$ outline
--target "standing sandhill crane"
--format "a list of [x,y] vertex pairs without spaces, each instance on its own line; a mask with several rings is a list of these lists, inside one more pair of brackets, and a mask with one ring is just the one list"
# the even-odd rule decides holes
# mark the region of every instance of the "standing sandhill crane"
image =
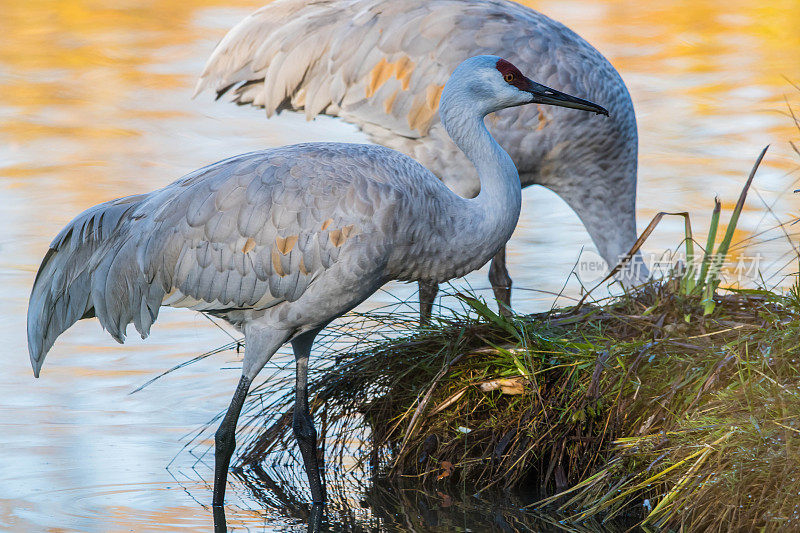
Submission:
[[496,143],[484,125],[484,116],[499,109],[531,103],[550,104],[608,114],[603,107],[532,82],[510,63],[495,56],[477,56],[460,63],[443,89],[440,112],[447,132],[474,165],[482,187],[479,196],[467,200],[453,193],[427,169],[407,156],[382,146],[333,143],[301,144],[240,155],[200,169],[157,191],[118,199],[92,207],[71,221],[54,239],[36,276],[28,310],[28,345],[35,376],[57,337],[79,319],[95,317],[116,340],[123,343],[129,322],[145,338],[163,306],[185,307],[218,315],[244,332],[246,343],[241,380],[215,437],[214,505],[222,505],[237,420],[251,382],[274,353],[290,340],[296,360],[296,401],[292,426],[301,451],[315,505],[325,500],[316,451],[316,433],[306,400],[308,359],[314,338],[325,325],[358,305],[389,280],[442,282],[480,267],[500,249],[513,232],[521,209],[521,189],[517,171],[509,155]]
[[[612,65],[593,47],[568,28],[538,12],[505,0],[277,0],[244,18],[218,43],[203,72],[195,93],[211,88],[221,96],[230,90],[236,103],[265,107],[268,116],[285,109],[304,110],[308,120],[321,113],[339,117],[361,128],[372,141],[392,148],[419,160],[457,194],[469,198],[477,195],[481,186],[475,169],[448,136],[440,120],[439,96],[450,72],[462,59],[479,54],[499,54],[530,73],[532,78],[567,92],[607,104],[612,116],[600,125],[586,116],[566,110],[535,106],[499,112],[489,119],[488,129],[508,152],[518,168],[523,187],[539,183],[555,192],[578,214],[605,261],[613,267],[636,241],[635,205],[637,169],[637,131],[633,107],[626,86]],[[493,260],[488,274],[502,312],[510,305],[511,286],[503,246]],[[639,255],[618,277],[626,286],[636,285],[648,277]],[[422,319],[428,318],[438,287],[420,282]]]

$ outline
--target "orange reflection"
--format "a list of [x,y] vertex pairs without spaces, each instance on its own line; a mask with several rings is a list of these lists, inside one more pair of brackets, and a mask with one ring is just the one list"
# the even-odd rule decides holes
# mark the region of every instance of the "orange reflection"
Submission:
[[113,179],[131,179],[141,164],[138,138],[144,136],[161,122],[173,121],[188,115],[189,103],[173,108],[162,108],[158,96],[189,87],[194,83],[193,73],[171,72],[162,66],[193,58],[193,44],[209,38],[218,40],[223,30],[211,33],[194,22],[198,14],[209,8],[240,7],[242,14],[259,6],[261,1],[221,2],[217,0],[127,2],[102,2],[87,0],[54,1],[36,0],[21,2],[2,0],[0,4],[0,74],[0,92],[3,96],[2,108],[8,108],[0,125],[0,138],[25,152],[32,144],[41,143],[22,163],[0,166],[0,175],[6,178],[53,177],[58,191],[77,193],[82,207],[110,198],[104,184],[109,178],[108,160],[127,155],[131,169],[130,176],[118,176]]
[[[176,163],[175,153],[189,154],[195,149],[192,134],[202,123],[205,106],[226,106],[189,100],[191,88],[213,44],[240,18],[267,2],[263,0],[152,0],[144,2],[113,2],[109,0],[0,0],[0,95],[0,140],[14,156],[0,159],[0,176],[22,190],[21,196],[42,200],[42,180],[47,180],[46,196],[64,198],[64,212],[72,214],[94,203],[160,185],[178,177],[182,171],[210,162],[203,152]],[[634,0],[570,1],[522,0],[526,4],[568,24],[606,54],[627,81],[638,111],[641,146],[640,211],[643,219],[662,209],[709,209],[714,192],[734,202],[751,161],[766,142],[783,144],[798,134],[786,115],[785,93],[797,103],[800,97],[783,76],[800,83],[800,0],[786,0],[764,3],[736,0],[683,0],[657,3]],[[770,156],[765,164],[789,172],[797,159]],[[225,154],[239,152],[240,132],[223,141]],[[249,110],[256,129],[269,127],[256,110]],[[667,183],[673,206],[663,205]],[[176,143],[173,152],[164,152],[165,143]],[[748,210],[762,208],[750,202]]]

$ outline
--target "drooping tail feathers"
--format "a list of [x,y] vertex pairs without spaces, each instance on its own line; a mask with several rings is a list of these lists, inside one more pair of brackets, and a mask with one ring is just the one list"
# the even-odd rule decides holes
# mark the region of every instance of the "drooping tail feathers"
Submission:
[[42,262],[36,277],[29,302],[27,321],[27,332],[29,352],[34,375],[38,376],[45,357],[59,335],[80,319],[97,316],[103,326],[119,343],[124,341],[127,326],[132,320],[142,336],[146,336],[157,315],[164,291],[160,283],[148,284],[137,265],[135,243],[139,232],[130,226],[135,222],[130,215],[146,195],[136,195],[115,200],[94,206],[79,215],[56,236]]

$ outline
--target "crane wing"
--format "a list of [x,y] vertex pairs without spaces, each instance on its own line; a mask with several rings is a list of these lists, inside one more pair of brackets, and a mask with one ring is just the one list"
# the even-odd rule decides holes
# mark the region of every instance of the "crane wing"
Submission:
[[[121,343],[125,339],[127,325],[133,322],[140,334],[146,337],[163,304],[221,313],[233,310],[267,308],[284,301],[296,301],[316,279],[337,264],[352,276],[376,272],[379,279],[392,242],[383,229],[391,226],[401,189],[389,183],[394,171],[404,165],[418,172],[427,172],[411,160],[382,147],[328,143],[292,146],[246,154],[200,169],[156,192],[114,200],[92,207],[72,220],[53,241],[35,279],[28,310],[28,337],[31,360],[37,374],[47,352],[61,333],[81,318],[97,317],[104,328]],[[412,172],[406,172],[408,180],[418,176]]]
[[[348,261],[358,262],[370,248],[351,246],[361,236],[371,234],[391,202],[391,192],[365,168],[353,166],[352,159],[356,149],[343,145],[328,145],[303,153],[305,144],[243,156],[212,167],[199,175],[190,175],[165,189],[139,208],[149,219],[148,237],[137,246],[137,261],[146,278],[155,279],[161,275],[165,292],[163,304],[200,310],[256,309],[269,307],[283,301],[296,301],[314,280],[338,261],[341,250],[347,248]],[[349,154],[334,154],[339,146]]]
[[530,9],[508,1],[416,0],[397,1],[375,0],[277,0],[250,15],[229,31],[213,52],[197,86],[197,93],[209,87],[222,95],[229,91],[236,103],[265,107],[268,116],[283,109],[304,110],[309,119],[321,113],[339,116],[362,127],[378,126],[409,138],[425,136],[438,118],[438,100],[449,74],[462,60],[477,54],[502,55],[533,72],[543,84],[556,75],[554,62],[537,69],[537,58],[559,47],[564,39],[584,45],[588,54],[596,51],[564,26]]

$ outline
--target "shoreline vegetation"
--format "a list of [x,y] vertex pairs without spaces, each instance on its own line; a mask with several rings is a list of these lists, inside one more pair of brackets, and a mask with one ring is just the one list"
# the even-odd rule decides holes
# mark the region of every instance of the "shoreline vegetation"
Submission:
[[[406,483],[414,481],[433,492],[451,484],[510,490],[538,488],[542,495],[530,508],[559,514],[564,524],[621,519],[657,530],[715,531],[800,528],[800,299],[796,290],[785,296],[765,291],[737,291],[715,298],[716,310],[706,318],[698,301],[681,296],[679,279],[672,279],[605,303],[544,314],[506,318],[492,312],[481,301],[465,296],[470,312],[441,321],[429,329],[339,354],[335,372],[316,372],[314,411],[321,421],[329,469],[354,468]],[[247,437],[242,466],[256,465],[291,447],[291,387],[277,399],[263,404],[257,389],[255,414],[283,412],[276,422]],[[353,452],[354,434],[368,436]],[[358,464],[345,466],[346,457],[354,455]]]
[[[687,264],[629,294],[532,315],[500,316],[475,296],[459,294],[464,309],[437,317],[431,326],[418,327],[415,312],[361,314],[327,334],[327,343],[348,335],[358,340],[341,349],[329,348],[309,385],[329,473],[357,472],[434,491],[459,485],[487,490],[536,490],[539,495],[528,509],[558,515],[563,526],[619,521],[648,530],[717,531],[800,529],[800,281],[786,293],[729,288],[718,294],[721,266],[729,249],[735,226],[765,147],[752,171],[719,244],[715,247],[721,210],[717,200],[705,246],[695,242],[687,213],[685,247]],[[278,383],[267,377],[246,407],[252,426],[245,436],[241,465],[257,468],[292,449],[291,417],[294,394],[290,382]],[[663,215],[659,215],[643,234],[639,247]]]

